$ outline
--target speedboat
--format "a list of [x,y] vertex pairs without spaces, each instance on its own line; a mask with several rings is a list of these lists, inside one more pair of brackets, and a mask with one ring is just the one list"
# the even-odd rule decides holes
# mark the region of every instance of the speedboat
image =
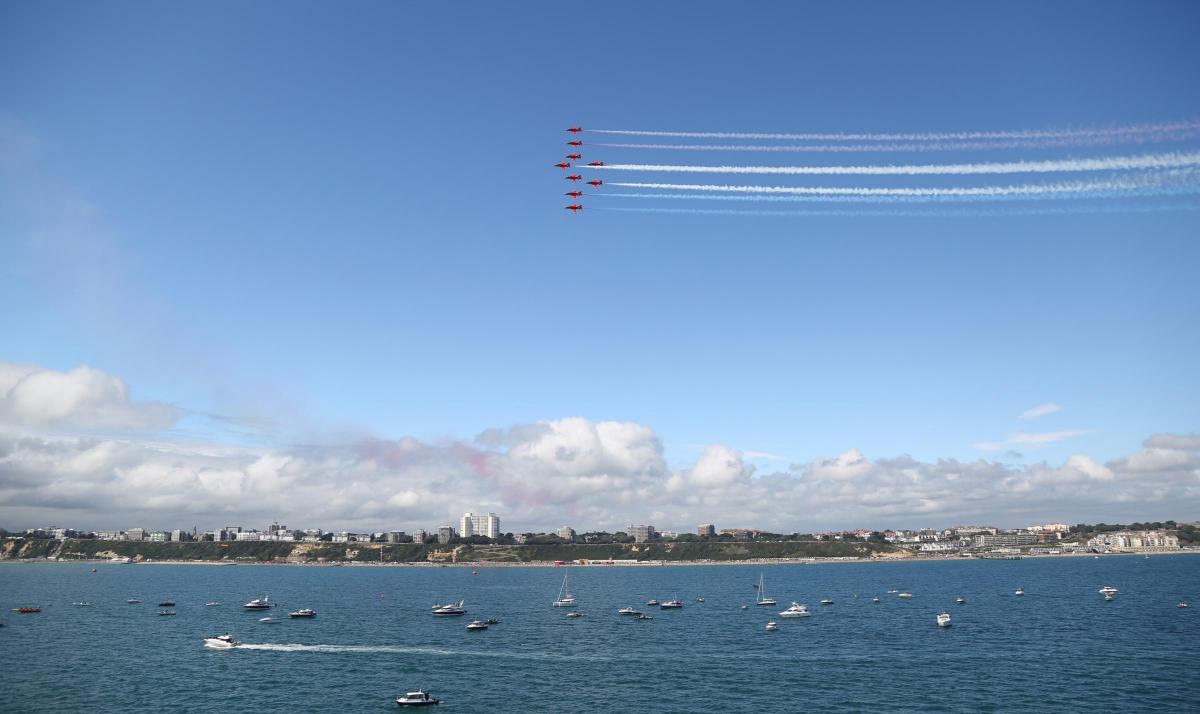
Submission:
[[1177,608],[1184,609],[1188,608],[1189,604],[1185,601],[1180,601],[1182,602],[1178,603]]
[[289,618],[313,618],[318,614],[315,610],[308,608],[304,608],[299,610],[289,613]]
[[463,607],[465,600],[461,600],[456,603],[450,603],[435,607],[432,611],[433,616],[456,616],[465,615],[467,611]]
[[910,599],[914,596],[910,593],[906,592],[901,592],[897,594],[897,598]]
[[174,607],[176,603],[170,600],[168,600],[158,603],[158,607]]
[[705,602],[705,598],[701,597],[698,597],[697,600],[698,603],[702,603]]
[[419,690],[414,692],[409,692],[400,697],[395,700],[398,705],[402,707],[410,707],[438,705],[441,701],[433,697],[423,690]]
[[259,618],[259,622],[263,624],[278,624],[280,621],[270,616]]
[[177,614],[174,610],[159,610],[158,613],[159,616],[173,616]]
[[899,591],[895,589],[891,589],[887,591],[887,594],[897,594]]
[[834,601],[831,599],[825,598],[820,601],[821,606],[822,605],[832,605]]
[[636,615],[640,613],[637,610],[631,607],[622,607],[617,612],[618,615]]
[[653,616],[646,614],[640,613],[634,618],[637,620],[654,620]]
[[744,604],[742,604],[740,609],[743,610],[747,610],[748,608],[748,606]]
[[766,631],[774,631],[778,630],[778,624],[773,621],[769,621],[765,627]]
[[1105,585],[1097,591],[1101,594],[1115,594],[1119,592],[1117,588],[1110,586]]
[[557,598],[553,601],[552,606],[557,607],[571,607],[575,605],[577,601],[570,591],[568,577],[569,579],[569,572],[564,573],[564,579]]
[[877,597],[873,597],[872,600],[873,603],[878,603],[880,602],[880,598]]
[[211,601],[205,604],[206,607],[211,607],[218,606],[222,603]]
[[798,603],[793,601],[789,607],[779,613],[780,617],[788,618],[801,617],[806,617],[810,615],[807,605]]
[[764,581],[763,576],[760,572],[760,579],[757,585],[758,594],[757,598],[756,605],[761,606],[773,606],[777,605],[776,599],[765,596]]
[[239,646],[241,643],[233,639],[234,638],[227,633],[223,635],[202,638],[206,647],[217,649],[227,649]]
[[951,624],[951,616],[948,612],[943,612],[938,614],[936,619],[938,627],[949,627]]
[[1018,588],[1014,593],[1015,596],[1022,596],[1026,593],[1025,592],[1022,588]]
[[243,605],[244,609],[255,610],[269,609],[272,606],[267,595],[263,597],[255,599]]
[[660,604],[658,600],[652,598],[646,602],[647,607],[648,606],[657,606]]
[[683,607],[684,603],[680,600],[676,599],[672,599],[661,603],[660,606],[661,609],[679,609]]
[[31,614],[40,613],[41,611],[40,607],[30,606],[28,607],[23,607],[13,608],[12,611],[20,614]]
[[478,631],[487,630],[489,626],[484,622],[479,620],[475,620],[467,625],[466,629],[470,631]]
[[583,617],[584,613],[574,611],[566,613],[566,618],[576,618]]
[[966,601],[965,597],[959,596],[955,599],[956,604],[964,604],[967,602]]
[[126,600],[128,604],[139,604],[142,602],[140,599],[134,598],[130,598]]
[[87,601],[80,601],[82,602],[77,602],[73,604],[76,605],[74,606],[85,607],[91,606],[91,603]]

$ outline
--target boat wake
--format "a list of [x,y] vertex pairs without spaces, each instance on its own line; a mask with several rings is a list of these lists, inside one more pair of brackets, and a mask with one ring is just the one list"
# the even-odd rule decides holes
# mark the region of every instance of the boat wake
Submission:
[[348,645],[328,644],[268,643],[256,644],[242,643],[236,648],[240,650],[253,650],[277,652],[326,653],[338,654],[351,653],[390,653],[464,657],[483,657],[537,660],[587,661],[609,661],[609,658],[601,657],[506,651],[486,651],[388,645]]

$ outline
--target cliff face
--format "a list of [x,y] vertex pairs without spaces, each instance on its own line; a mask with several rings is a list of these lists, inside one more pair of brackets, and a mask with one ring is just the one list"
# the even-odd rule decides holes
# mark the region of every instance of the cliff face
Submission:
[[431,562],[444,563],[467,562],[529,562],[593,560],[691,561],[702,560],[723,561],[753,559],[835,557],[893,557],[908,555],[888,545],[831,541],[643,543],[631,544],[463,545],[445,546],[417,544],[230,542],[150,542],[28,539],[15,538],[0,541],[0,559],[59,558],[64,560],[96,558],[128,557],[138,560],[177,560],[243,562]]

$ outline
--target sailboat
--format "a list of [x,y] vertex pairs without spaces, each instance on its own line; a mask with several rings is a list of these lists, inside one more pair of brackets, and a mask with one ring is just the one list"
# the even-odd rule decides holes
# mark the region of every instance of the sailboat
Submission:
[[570,592],[568,579],[570,573],[564,573],[564,580],[560,588],[560,592],[557,598],[552,604],[555,607],[570,607],[575,605],[577,601],[575,597]]
[[773,598],[768,597],[765,595],[763,575],[760,572],[760,579],[757,588],[758,592],[756,605],[761,606],[773,606],[777,605],[777,601]]

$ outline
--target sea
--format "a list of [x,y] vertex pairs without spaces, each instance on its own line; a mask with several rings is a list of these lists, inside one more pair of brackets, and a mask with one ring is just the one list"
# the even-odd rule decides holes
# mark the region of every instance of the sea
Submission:
[[[482,712],[1126,712],[1200,712],[1200,555],[1126,556],[984,561],[600,567],[429,567],[44,563],[0,565],[0,710],[7,712],[378,712],[397,710],[396,696],[422,687],[443,701],[437,711]],[[551,606],[567,575],[581,618]],[[244,644],[230,651],[205,648],[201,637],[228,632]],[[464,599],[467,617],[434,618],[432,605]],[[783,620],[777,614],[793,601],[809,604],[811,617]],[[265,595],[279,605],[268,612],[243,610],[243,603]],[[650,598],[683,600],[681,610],[663,610],[645,605]],[[777,607],[755,606],[759,577]],[[616,613],[629,605],[654,616],[643,622]],[[474,618],[500,620],[484,632],[464,629]],[[314,620],[288,619],[288,611],[316,608]],[[1106,584],[1121,591],[1111,602],[1096,592]],[[158,616],[162,601],[174,601],[176,616]],[[950,612],[953,626],[937,628],[936,615]],[[40,605],[40,614],[16,614],[9,609]],[[910,600],[888,591],[910,591]]]

